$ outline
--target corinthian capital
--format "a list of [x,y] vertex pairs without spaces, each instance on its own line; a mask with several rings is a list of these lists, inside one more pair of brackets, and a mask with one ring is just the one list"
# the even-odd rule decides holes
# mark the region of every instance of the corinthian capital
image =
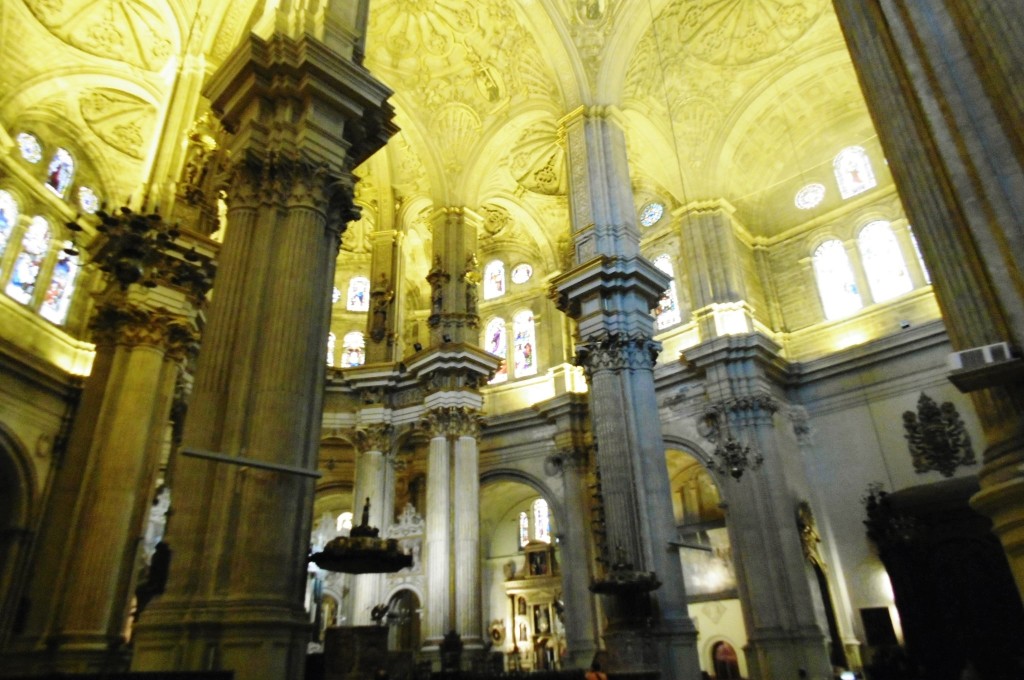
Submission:
[[386,453],[390,451],[391,445],[391,436],[393,429],[390,424],[382,423],[376,423],[359,427],[355,431],[354,441],[361,452],[378,451]]
[[454,438],[465,436],[479,438],[482,418],[475,409],[464,407],[442,407],[432,409],[425,414],[419,423],[431,438],[443,436]]
[[90,323],[93,341],[99,346],[109,346],[118,345],[130,347],[143,346],[155,347],[172,354],[181,349],[186,341],[193,347],[197,339],[193,326],[180,316],[161,309],[150,309],[121,300],[102,304],[97,310]]
[[643,335],[627,336],[623,334],[605,333],[577,345],[576,354],[576,363],[584,368],[588,378],[601,371],[652,370],[661,347],[659,343]]

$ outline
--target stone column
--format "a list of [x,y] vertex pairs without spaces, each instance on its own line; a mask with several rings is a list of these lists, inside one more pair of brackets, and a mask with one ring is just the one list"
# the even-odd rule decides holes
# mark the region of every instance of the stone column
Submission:
[[402,279],[402,259],[399,252],[402,234],[390,229],[379,229],[372,233],[370,238],[372,244],[370,273],[371,285],[367,333],[366,364],[391,363],[397,359],[398,338],[400,326],[399,314],[402,306],[398,288]]
[[[1024,55],[1019,29],[1024,11],[1015,0],[996,0],[974,7],[972,3],[875,0],[834,0],[836,13],[850,49],[872,117],[885,122],[878,130],[895,181],[924,255],[953,346],[957,351],[1004,341],[1019,349],[1024,343],[1024,267],[1018,254],[1024,251],[1024,146],[1019,133],[1024,116],[1019,84]],[[959,389],[970,393],[988,441],[979,478],[981,489],[971,504],[993,520],[993,530],[1001,539],[1020,592],[1024,592],[1024,371],[1019,360],[951,376]]]
[[[752,678],[796,678],[800,668],[806,670],[810,677],[828,677],[832,667],[826,644],[826,622],[817,620],[814,585],[807,570],[795,520],[796,503],[788,489],[784,450],[791,442],[783,438],[773,424],[780,403],[766,392],[754,392],[741,396],[727,396],[710,403],[707,412],[712,419],[712,440],[719,445],[729,436],[741,445],[750,447],[750,456],[763,456],[764,462],[757,470],[747,469],[737,483],[725,477],[721,486],[728,509],[728,530],[736,559],[737,579],[748,638],[747,660]],[[710,384],[726,385],[724,375],[754,374],[748,362],[736,362],[744,366],[726,366],[723,357],[717,356],[717,366],[709,368]]]
[[[358,429],[357,434],[361,451],[357,460],[353,507],[353,525],[361,523],[365,502],[370,501],[368,524],[383,532],[388,522],[390,495],[386,493],[386,460],[390,450],[390,425],[375,424]],[[381,604],[381,574],[360,574],[355,576],[353,590],[353,625],[372,625],[371,611],[374,606]]]
[[478,286],[480,282],[479,265],[476,255],[477,231],[482,219],[476,212],[464,207],[443,207],[435,211],[431,218],[433,229],[433,266],[427,278],[432,290],[432,306],[428,324],[431,329],[431,344],[454,343],[479,344],[479,318],[477,310]]
[[668,277],[640,255],[638,229],[628,173],[624,135],[617,110],[612,107],[581,107],[562,121],[568,149],[575,267],[552,281],[552,294],[560,308],[578,322],[577,361],[585,367],[590,387],[591,413],[606,512],[610,570],[604,579],[612,585],[618,575],[627,580],[652,571],[661,587],[650,593],[611,589],[621,594],[607,596],[608,627],[604,635],[613,671],[659,671],[664,678],[688,680],[699,677],[695,629],[688,615],[681,566],[669,543],[675,540],[675,527],[653,378],[653,362],[660,348],[653,340],[652,310],[669,282]]
[[115,284],[99,305],[91,326],[97,347],[93,370],[87,380],[65,454],[58,471],[39,539],[35,577],[29,587],[30,608],[24,633],[11,644],[12,655],[1,663],[7,671],[89,672],[127,667],[131,652],[124,644],[138,561],[138,549],[144,529],[177,378],[187,350],[197,342],[194,306],[184,294],[162,288],[149,290],[135,285],[125,293]]
[[480,590],[481,586],[480,523],[479,491],[480,487],[479,464],[477,440],[479,428],[471,418],[459,424],[469,426],[469,431],[462,427],[455,433],[453,457],[453,472],[454,490],[452,502],[455,591],[455,629],[460,633],[465,654],[483,650],[483,632]]
[[351,202],[352,168],[381,146],[393,131],[387,89],[309,32],[293,39],[277,31],[267,41],[252,33],[212,77],[206,90],[226,129],[232,130],[228,229],[221,255],[221,264],[183,440],[183,455],[175,462],[176,485],[190,492],[176,496],[176,510],[168,525],[167,539],[174,553],[167,592],[143,617],[137,629],[133,668],[140,671],[230,669],[237,680],[302,677],[310,626],[303,604],[313,487],[321,419],[330,294],[341,228],[356,215]]
[[426,615],[423,632],[424,650],[436,652],[445,634],[452,628],[451,607],[450,535],[451,480],[450,475],[450,455],[447,436],[443,423],[435,414],[429,414],[425,424],[431,436],[429,445],[426,498],[424,558],[424,572],[427,576],[425,609]]

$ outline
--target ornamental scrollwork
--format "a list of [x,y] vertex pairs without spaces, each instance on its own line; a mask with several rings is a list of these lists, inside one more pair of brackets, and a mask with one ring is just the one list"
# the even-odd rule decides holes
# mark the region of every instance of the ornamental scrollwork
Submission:
[[150,346],[164,350],[172,360],[185,359],[190,352],[194,351],[198,342],[198,335],[194,328],[180,316],[161,310],[152,310],[121,302],[108,302],[98,308],[89,325],[94,343],[100,346],[122,345],[127,347]]
[[769,394],[761,393],[724,399],[707,404],[701,417],[700,434],[710,441],[714,442],[718,440],[721,429],[731,423],[738,425],[758,425],[762,424],[771,425],[773,416],[780,408],[778,401]]
[[914,468],[919,474],[934,470],[950,478],[958,467],[977,464],[972,444],[960,415],[951,401],[939,404],[922,392],[918,401],[917,412],[907,410],[903,415],[903,423]]
[[607,333],[577,345],[575,363],[583,368],[589,380],[593,374],[604,371],[652,370],[661,349],[661,344],[644,335],[629,335],[614,333]]

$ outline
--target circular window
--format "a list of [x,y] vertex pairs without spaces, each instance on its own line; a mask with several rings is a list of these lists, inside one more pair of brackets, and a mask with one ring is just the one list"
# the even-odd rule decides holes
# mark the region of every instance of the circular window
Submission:
[[794,202],[797,207],[805,210],[813,208],[819,205],[822,201],[825,195],[825,186],[819,183],[813,183],[805,186],[797,192]]
[[640,217],[640,224],[645,227],[650,227],[659,221],[663,215],[664,211],[664,207],[661,203],[653,202],[646,205],[641,212]]
[[78,195],[79,204],[83,212],[89,214],[93,214],[99,209],[99,200],[95,193],[90,187],[84,186],[79,188]]
[[30,163],[37,163],[42,157],[42,148],[37,138],[33,134],[22,132],[17,135],[17,141],[22,158]]
[[532,277],[532,267],[526,263],[521,263],[514,267],[511,272],[511,279],[514,284],[521,284],[526,282]]

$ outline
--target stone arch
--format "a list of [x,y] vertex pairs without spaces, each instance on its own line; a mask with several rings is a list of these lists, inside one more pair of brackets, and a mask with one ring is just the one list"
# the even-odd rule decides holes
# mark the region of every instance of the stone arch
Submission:
[[19,609],[18,602],[21,590],[17,585],[23,574],[37,517],[39,513],[36,477],[27,449],[4,425],[0,423],[0,593],[6,597],[0,604],[0,632],[10,630]]

